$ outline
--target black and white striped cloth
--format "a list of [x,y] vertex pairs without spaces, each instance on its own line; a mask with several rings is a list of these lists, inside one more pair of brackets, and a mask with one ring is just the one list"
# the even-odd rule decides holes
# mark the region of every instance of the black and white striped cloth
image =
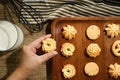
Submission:
[[[66,0],[59,1],[57,0],[58,1],[54,0],[23,0],[23,2],[24,2],[28,5],[29,5],[38,12],[39,12],[41,17],[42,17],[43,21],[44,22],[48,20],[53,20],[54,18],[61,17],[65,17],[68,16],[66,17],[70,16],[68,17],[83,16],[120,16],[120,7],[118,6],[114,6],[102,3],[96,3],[92,0]],[[28,21],[32,24],[36,24],[36,23],[32,18],[31,16],[27,15],[26,14],[26,13],[28,14],[30,13],[25,12],[26,11],[21,9],[21,12],[26,19]],[[35,13],[33,12],[32,12],[31,13]]]

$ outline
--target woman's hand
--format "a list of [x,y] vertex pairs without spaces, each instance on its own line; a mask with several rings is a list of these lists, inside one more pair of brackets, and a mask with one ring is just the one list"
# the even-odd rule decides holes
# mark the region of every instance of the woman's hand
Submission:
[[44,54],[39,56],[39,55],[36,54],[38,48],[39,49],[41,46],[41,42],[47,38],[51,37],[50,33],[49,35],[43,36],[30,43],[29,45],[24,45],[23,48],[23,52],[22,57],[20,63],[16,69],[9,77],[7,80],[22,80],[23,79],[31,73],[31,71],[35,69],[41,64],[54,56],[57,55],[57,52],[55,51],[47,53]]

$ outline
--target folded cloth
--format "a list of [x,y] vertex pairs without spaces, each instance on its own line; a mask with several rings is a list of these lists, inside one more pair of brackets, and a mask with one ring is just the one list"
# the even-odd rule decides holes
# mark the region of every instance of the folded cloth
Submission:
[[[54,18],[61,17],[67,17],[65,16],[69,17],[82,16],[120,16],[120,7],[118,6],[113,6],[108,4],[102,3],[104,2],[97,3],[92,0],[78,0],[80,1],[76,0],[61,0],[63,1],[59,0],[60,1],[56,0],[58,1],[54,0],[23,0],[23,2],[27,4],[28,5],[29,5],[34,9],[41,14],[40,16],[42,17],[43,21],[43,22],[54,19]],[[32,24],[36,24],[36,22],[28,15],[29,16],[25,15],[27,12],[21,9],[21,13],[26,19],[27,20]]]

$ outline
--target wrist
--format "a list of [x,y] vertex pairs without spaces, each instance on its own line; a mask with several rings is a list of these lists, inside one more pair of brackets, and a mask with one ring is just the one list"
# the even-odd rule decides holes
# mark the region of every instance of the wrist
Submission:
[[9,76],[7,80],[22,80],[26,78],[31,72],[31,70],[28,70],[23,68],[19,66],[19,67],[16,68],[13,73]]

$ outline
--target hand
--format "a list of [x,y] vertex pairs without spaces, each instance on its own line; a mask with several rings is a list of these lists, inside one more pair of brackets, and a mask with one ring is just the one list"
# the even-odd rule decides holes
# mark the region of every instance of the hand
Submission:
[[57,55],[57,52],[55,51],[47,53],[44,54],[40,56],[36,54],[38,48],[39,49],[41,46],[41,42],[47,38],[51,37],[50,33],[49,35],[44,36],[39,38],[32,42],[28,45],[24,45],[23,48],[23,52],[22,57],[20,63],[15,71],[11,74],[7,80],[21,80],[25,78],[25,77],[31,73],[31,71],[35,69],[41,64],[54,56]]
[[42,37],[41,37],[34,41],[28,45],[23,46],[23,54],[21,62],[19,66],[24,67],[24,68],[32,70],[33,69],[40,65],[42,63],[46,61],[57,54],[57,52],[55,51],[47,53],[45,53],[45,54],[40,56],[36,55],[36,52],[38,51],[35,51],[41,47],[41,42],[45,39],[51,37],[51,35],[47,35]]

